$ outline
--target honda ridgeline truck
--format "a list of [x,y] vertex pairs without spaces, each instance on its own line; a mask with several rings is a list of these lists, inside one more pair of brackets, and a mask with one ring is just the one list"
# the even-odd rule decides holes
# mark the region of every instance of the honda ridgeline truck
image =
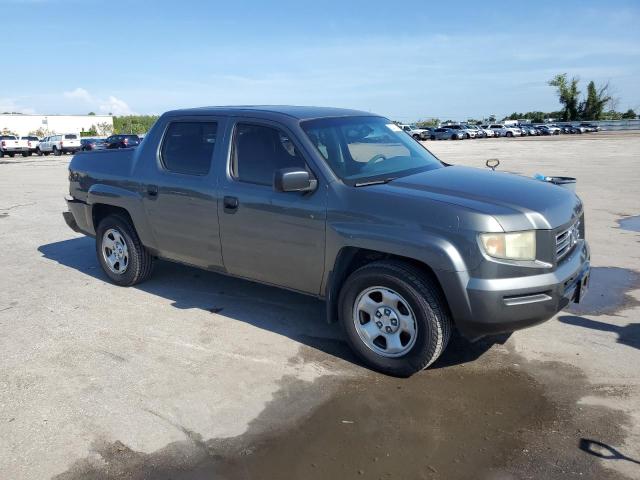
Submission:
[[386,118],[359,111],[328,108],[283,106],[279,107],[216,107],[171,111],[161,116],[139,147],[77,153],[70,164],[67,224],[74,230],[96,238],[97,258],[106,275],[117,285],[132,286],[150,277],[155,259],[165,259],[312,295],[326,300],[328,320],[341,322],[351,347],[369,366],[391,375],[408,376],[432,364],[444,350],[454,327],[469,340],[539,324],[582,296],[588,283],[590,265],[582,203],[575,193],[552,184],[507,173],[447,165]]

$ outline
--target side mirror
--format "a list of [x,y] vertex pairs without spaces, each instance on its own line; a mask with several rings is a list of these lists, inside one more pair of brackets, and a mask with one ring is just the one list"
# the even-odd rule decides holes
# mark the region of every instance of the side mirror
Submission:
[[285,168],[277,170],[274,175],[274,190],[282,192],[307,192],[314,191],[317,187],[317,181],[307,170],[297,167],[290,168]]

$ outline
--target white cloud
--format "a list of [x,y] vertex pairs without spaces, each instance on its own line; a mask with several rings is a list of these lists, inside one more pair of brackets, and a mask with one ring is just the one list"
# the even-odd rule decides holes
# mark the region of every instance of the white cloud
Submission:
[[86,90],[79,87],[74,90],[68,92],[64,92],[64,97],[72,99],[76,99],[86,101],[84,102],[90,103],[94,101],[94,100],[90,93]]
[[107,100],[103,102],[99,105],[99,111],[103,113],[111,113],[115,115],[131,115],[133,112],[125,101],[114,96],[109,96]]
[[123,100],[112,95],[108,96],[106,99],[97,97],[93,95],[85,89],[78,86],[75,90],[64,92],[64,97],[72,101],[81,102],[87,107],[97,110],[101,113],[107,114],[110,113],[116,115],[128,115],[133,114],[133,112],[127,103]]
[[10,98],[0,98],[0,113],[5,112],[13,113],[32,114],[36,112],[33,108],[27,107],[22,106],[17,100]]

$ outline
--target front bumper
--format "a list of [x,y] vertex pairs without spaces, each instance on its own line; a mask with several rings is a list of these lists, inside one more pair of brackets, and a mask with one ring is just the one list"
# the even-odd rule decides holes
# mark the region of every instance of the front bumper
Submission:
[[467,272],[453,272],[442,274],[441,280],[456,326],[463,336],[473,340],[487,335],[514,331],[541,323],[551,318],[570,303],[580,300],[588,287],[590,268],[590,251],[586,241],[580,240],[573,250],[554,271],[538,275],[510,278],[487,279],[470,277]]

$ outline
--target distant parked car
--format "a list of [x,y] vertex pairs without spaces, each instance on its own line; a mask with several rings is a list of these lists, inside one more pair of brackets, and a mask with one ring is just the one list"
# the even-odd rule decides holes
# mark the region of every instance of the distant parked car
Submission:
[[140,139],[137,135],[129,134],[118,134],[108,137],[105,141],[105,145],[107,149],[129,148],[138,146],[140,143]]
[[488,125],[477,125],[477,126],[484,134],[485,138],[494,137],[495,137],[495,132],[489,128],[488,129]]
[[105,141],[104,139],[88,138],[82,138],[81,141],[81,150],[83,151],[102,150],[106,148]]
[[486,132],[481,128],[477,125],[464,124],[463,126],[467,129],[475,132],[475,138],[486,138],[487,136]]
[[38,155],[42,154],[47,155],[51,153],[57,156],[67,153],[75,153],[81,149],[79,135],[75,134],[60,134],[46,137],[38,144]]
[[495,135],[497,136],[510,137],[521,136],[522,134],[521,130],[518,128],[510,126],[506,126],[502,124],[492,124],[488,127],[499,135]]
[[543,135],[557,135],[561,133],[561,129],[557,125],[551,124],[547,124],[543,125],[536,125],[536,127],[542,134]]
[[588,132],[597,132],[602,130],[603,129],[599,126],[595,124],[586,122],[584,122],[579,125],[580,126],[586,128]]
[[0,135],[0,158],[4,157],[5,154],[12,158],[14,157],[16,153],[20,154],[25,157],[29,155],[29,148],[26,140],[23,140],[16,136],[12,135]]
[[426,129],[419,128],[415,125],[411,124],[400,124],[399,127],[404,131],[410,135],[417,140],[426,140],[430,137],[430,132]]
[[469,139],[471,138],[475,138],[477,134],[478,133],[474,130],[470,129],[465,125],[446,125],[445,129],[446,128],[448,128],[459,131],[463,133],[463,138]]
[[438,128],[433,131],[431,138],[433,140],[445,140],[449,139],[454,140],[460,140],[466,138],[464,131],[460,129],[455,129],[448,127],[441,127],[443,128]]
[[38,151],[38,146],[40,142],[37,136],[24,136],[20,139],[27,142],[28,150],[29,148],[28,154],[29,156]]
[[530,136],[539,135],[539,133],[532,125],[526,124],[519,124],[519,127],[524,135]]

